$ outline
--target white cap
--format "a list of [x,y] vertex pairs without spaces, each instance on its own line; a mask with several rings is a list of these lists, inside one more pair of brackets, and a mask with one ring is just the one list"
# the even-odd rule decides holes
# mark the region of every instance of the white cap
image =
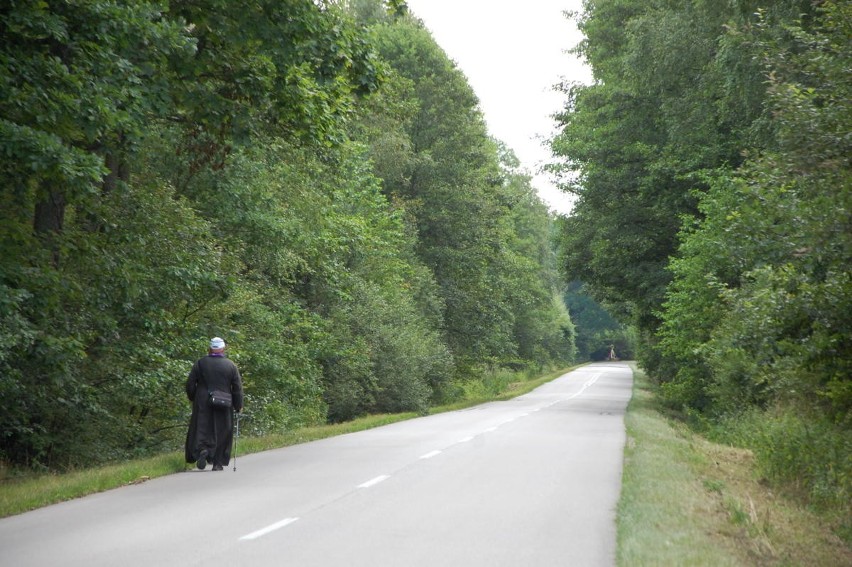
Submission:
[[210,344],[210,348],[212,349],[216,349],[216,350],[225,348],[225,342],[222,338],[216,337],[215,337],[211,339]]

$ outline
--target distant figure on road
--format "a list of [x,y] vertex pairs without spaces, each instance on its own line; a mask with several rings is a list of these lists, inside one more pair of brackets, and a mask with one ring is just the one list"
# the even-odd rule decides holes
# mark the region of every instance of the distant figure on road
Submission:
[[612,361],[617,360],[614,349],[614,345],[610,345],[609,355],[608,353],[607,360],[608,360]]
[[233,434],[233,411],[240,412],[243,406],[243,397],[241,377],[237,366],[224,356],[225,344],[223,339],[216,337],[211,339],[208,355],[198,360],[191,369],[186,384],[186,393],[193,406],[185,447],[186,462],[196,462],[198,469],[204,470],[208,464],[213,464],[213,471],[220,471],[229,464]]

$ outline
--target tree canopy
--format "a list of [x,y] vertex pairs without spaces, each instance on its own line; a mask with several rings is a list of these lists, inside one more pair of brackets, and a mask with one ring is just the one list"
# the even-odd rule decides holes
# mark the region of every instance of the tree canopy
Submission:
[[286,0],[171,2],[94,2],[14,3],[1,9],[0,156],[0,395],[15,400],[1,415],[0,459],[13,465],[55,470],[172,449],[180,445],[189,412],[182,388],[192,362],[204,353],[209,336],[223,336],[244,377],[248,411],[247,432],[260,434],[375,412],[424,411],[433,403],[452,400],[463,383],[500,368],[539,369],[572,361],[574,330],[561,296],[551,217],[508,148],[489,137],[475,96],[463,75],[401,2]]
[[848,503],[850,470],[848,437],[852,419],[852,347],[849,323],[852,318],[852,218],[850,214],[850,41],[852,13],[848,2],[744,1],[723,3],[698,0],[676,3],[653,0],[587,0],[579,23],[587,38],[577,49],[590,63],[596,80],[590,85],[562,85],[569,102],[557,119],[561,129],[551,142],[558,159],[552,169],[565,175],[565,188],[579,195],[574,215],[564,224],[565,270],[585,282],[595,297],[613,306],[622,319],[637,324],[643,338],[642,363],[661,384],[665,401],[701,423],[731,424],[752,419],[748,435],[766,471],[784,471],[776,476],[806,482],[813,496]]

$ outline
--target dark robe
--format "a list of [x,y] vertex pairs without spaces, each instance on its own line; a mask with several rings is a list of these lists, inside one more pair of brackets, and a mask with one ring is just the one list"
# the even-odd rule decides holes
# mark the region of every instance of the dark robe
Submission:
[[192,412],[185,444],[185,454],[186,462],[196,462],[202,450],[206,449],[208,453],[207,462],[216,465],[227,466],[230,460],[233,437],[233,412],[231,408],[221,408],[212,406],[208,401],[208,391],[218,390],[232,393],[233,410],[241,411],[243,404],[243,397],[241,377],[238,369],[234,363],[223,356],[209,355],[198,360],[191,369],[186,384],[186,393],[192,404]]

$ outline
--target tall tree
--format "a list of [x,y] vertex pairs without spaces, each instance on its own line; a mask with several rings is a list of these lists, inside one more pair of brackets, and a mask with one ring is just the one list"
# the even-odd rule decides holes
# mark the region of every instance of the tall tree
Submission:
[[[696,213],[696,196],[708,188],[702,172],[719,167],[735,167],[743,161],[740,152],[746,142],[766,137],[766,120],[761,104],[764,92],[752,58],[719,41],[728,25],[748,21],[750,2],[725,5],[697,0],[676,5],[654,0],[589,1],[579,25],[587,37],[577,50],[590,63],[596,81],[590,85],[563,85],[568,101],[564,112],[557,117],[561,130],[552,140],[553,153],[563,159],[553,169],[565,173],[565,188],[579,195],[576,206],[566,225],[565,255],[568,273],[586,282],[594,296],[613,306],[620,317],[636,323],[649,343],[659,325],[658,313],[670,276],[667,270],[668,258],[676,253],[681,215]],[[773,12],[798,15],[802,1],[776,2]],[[653,351],[644,348],[645,363],[654,368]]]
[[500,246],[500,220],[506,216],[506,203],[500,195],[501,181],[496,148],[488,136],[476,97],[463,76],[419,23],[403,20],[379,29],[377,34],[380,50],[394,69],[413,84],[418,110],[411,121],[408,133],[416,157],[406,181],[393,187],[415,219],[419,240],[419,256],[433,272],[442,290],[445,306],[443,315],[449,344],[455,356],[469,364],[515,350],[511,340],[511,315],[501,297],[494,261]]
[[769,143],[747,148],[748,160],[735,172],[719,171],[710,177],[710,189],[700,202],[701,216],[683,230],[680,257],[672,263],[673,280],[664,306],[660,353],[667,372],[663,390],[667,402],[719,424],[729,440],[749,443],[763,476],[777,483],[795,485],[797,495],[806,495],[810,504],[833,506],[841,517],[850,517],[849,494],[852,490],[849,442],[852,423],[852,349],[848,329],[852,305],[852,243],[849,211],[852,204],[852,169],[849,162],[850,100],[848,69],[852,13],[847,2],[824,2],[800,19],[779,19],[770,11],[759,11],[752,26],[731,27],[725,40],[762,64],[767,88],[766,105],[773,133]]
[[[0,460],[50,470],[147,454],[179,445],[187,414],[181,384],[205,337],[224,334],[244,374],[250,431],[262,433],[377,411],[420,410],[456,391],[450,380],[490,364],[542,365],[569,360],[573,346],[571,325],[561,301],[554,301],[555,272],[547,239],[551,221],[523,176],[488,135],[470,86],[420,25],[406,16],[403,2],[359,2],[359,17],[376,24],[373,37],[349,15],[347,3],[296,0],[235,3],[222,0],[143,2],[17,3],[0,11],[2,72],[0,103],[0,303],[0,395],[17,401],[0,419]],[[388,52],[388,64],[377,58],[374,46]]]
[[684,231],[681,258],[672,265],[675,276],[665,307],[662,350],[675,371],[668,389],[673,400],[697,407],[715,405],[718,412],[730,412],[783,399],[805,405],[799,411],[818,409],[846,422],[850,407],[848,372],[851,346],[841,330],[850,311],[849,234],[850,176],[848,143],[841,133],[849,129],[849,87],[841,69],[850,52],[842,36],[848,31],[848,7],[830,3],[822,6],[806,28],[801,24],[779,28],[766,12],[751,29],[732,29],[729,37],[765,65],[764,74],[769,80],[768,102],[776,132],[772,145],[751,150],[753,157],[734,174],[723,172],[714,177],[701,205],[702,219]]
[[[184,332],[197,337],[205,331],[194,316],[224,298],[233,267],[219,264],[214,215],[202,220],[193,205],[176,197],[175,188],[194,200],[186,182],[205,168],[220,166],[231,148],[266,130],[314,144],[341,139],[342,122],[356,94],[372,90],[378,77],[371,51],[356,27],[335,6],[295,0],[285,3],[260,1],[239,7],[229,2],[180,3],[122,2],[18,3],[0,10],[3,70],[0,100],[0,135],[3,219],[0,235],[1,319],[20,332],[1,352],[2,392],[20,399],[19,409],[4,416],[2,452],[13,461],[53,465],[79,462],[88,448],[108,459],[117,451],[144,451],[164,438],[148,432],[167,432],[179,406],[172,379],[182,357],[188,357]],[[163,151],[154,171],[146,152],[158,144]],[[165,396],[176,404],[157,404]],[[176,175],[163,175],[164,166]]]

